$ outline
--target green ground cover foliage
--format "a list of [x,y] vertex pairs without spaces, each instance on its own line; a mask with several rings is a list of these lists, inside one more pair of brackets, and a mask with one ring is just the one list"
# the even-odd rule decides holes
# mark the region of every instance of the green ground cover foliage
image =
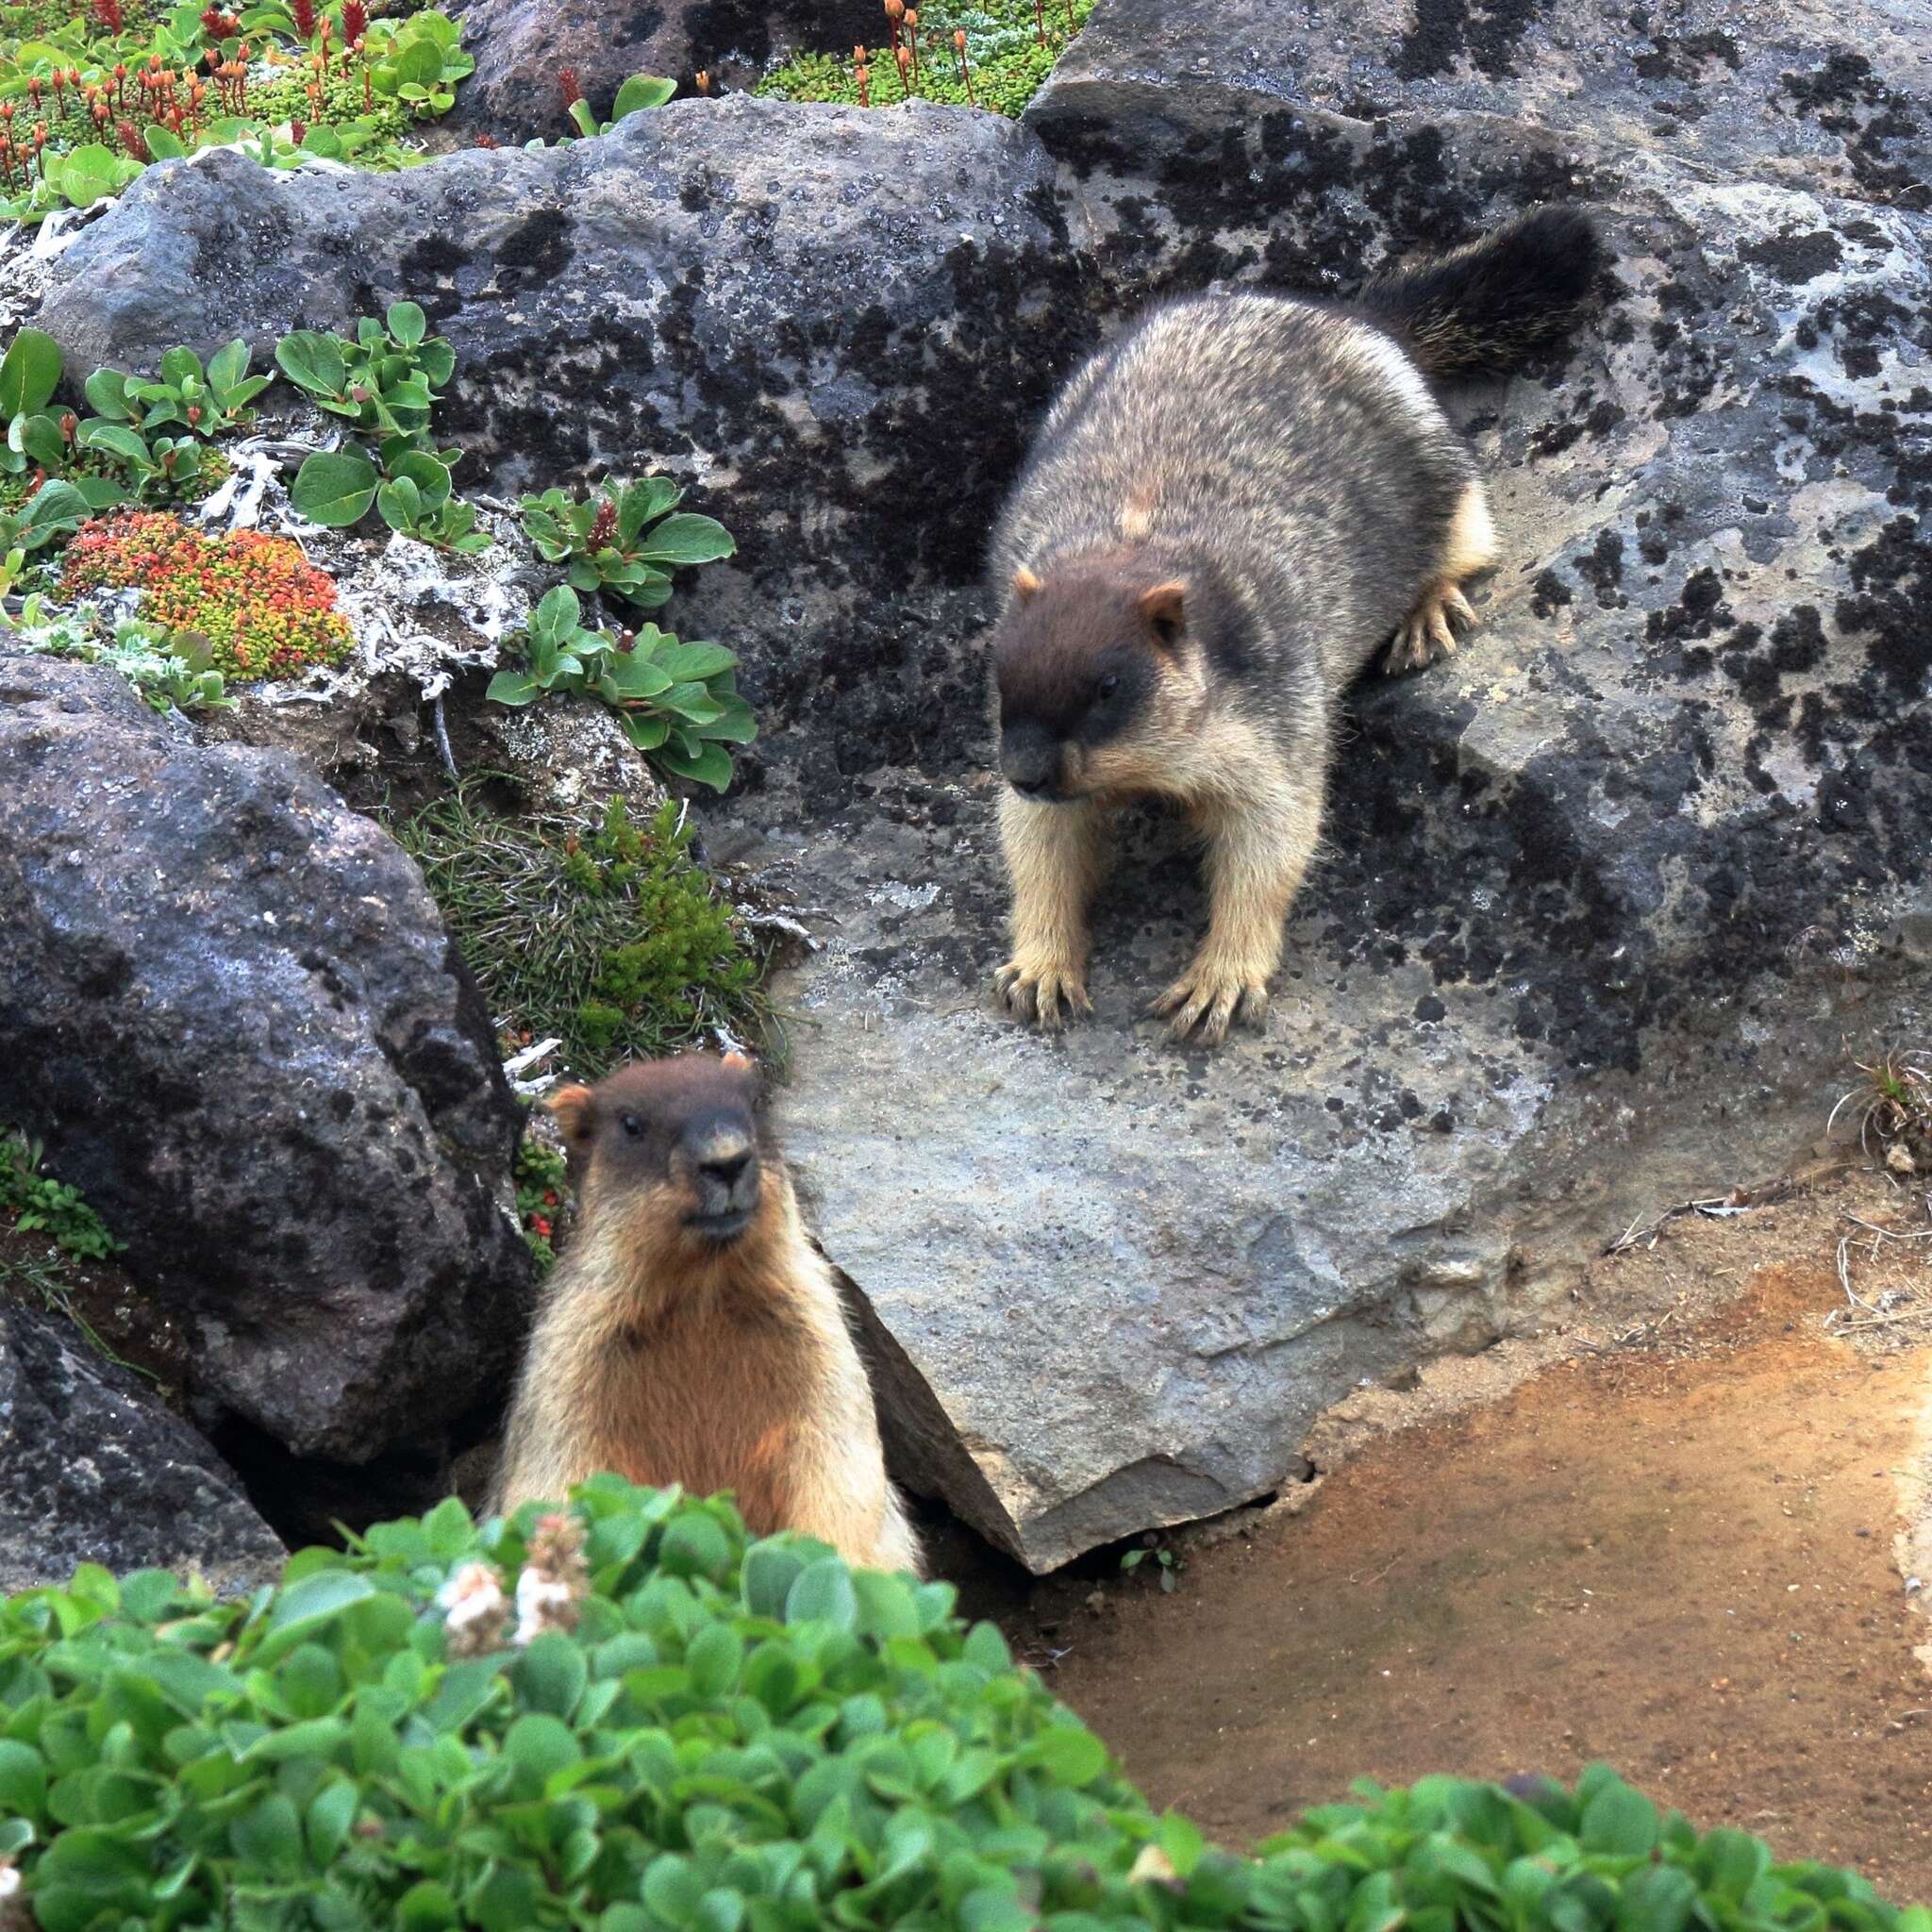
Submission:
[[[1087,21],[1095,0],[937,0],[918,7],[919,70],[908,90],[916,97],[941,103],[968,105],[969,89],[960,73],[954,35],[965,31],[971,103],[1015,118],[1043,83],[1075,30]],[[805,53],[776,67],[758,84],[758,93],[789,100],[858,104],[860,95],[851,46]],[[869,106],[895,106],[907,97],[889,42],[888,17],[881,11],[874,36],[869,42]]]
[[32,0],[0,7],[0,212],[24,221],[118,193],[151,162],[239,139],[267,165],[290,168],[308,156],[379,169],[401,168],[421,157],[410,139],[421,124],[447,112],[474,60],[461,47],[459,25],[436,9],[361,4],[361,0],[262,0],[225,8],[184,0]]
[[[95,1330],[77,1302],[84,1287],[79,1271],[89,1262],[111,1261],[124,1248],[78,1190],[43,1173],[41,1144],[18,1130],[0,1125],[0,1233],[25,1237],[0,1247],[0,1297],[45,1308],[73,1322],[95,1352],[117,1363],[122,1359]],[[6,1932],[4,1910],[0,1910],[0,1932]]]
[[39,1232],[62,1252],[81,1258],[104,1259],[115,1254],[120,1246],[79,1191],[42,1173],[41,1165],[42,1152],[39,1144],[14,1129],[0,1127],[0,1220],[25,1233]]
[[476,1528],[458,1503],[291,1559],[281,1586],[226,1603],[165,1573],[80,1572],[69,1587],[17,1594],[0,1609],[0,1844],[43,1932],[224,1925],[239,1932],[702,1928],[728,1932],[837,1926],[1096,1932],[1120,1925],[1294,1927],[1296,1932],[1932,1932],[1932,1913],[1888,1907],[1857,1877],[1818,1864],[1776,1863],[1760,1840],[1732,1829],[1701,1834],[1597,1767],[1572,1792],[1545,1784],[1528,1799],[1447,1776],[1318,1808],[1249,1859],[1210,1847],[1185,1819],[1155,1815],[1096,1739],[1011,1659],[997,1630],[958,1621],[950,1586],[852,1571],[821,1545],[789,1536],[750,1542],[727,1500],[692,1501],[604,1477],[579,1491],[571,1517],[542,1521],[541,1505]]

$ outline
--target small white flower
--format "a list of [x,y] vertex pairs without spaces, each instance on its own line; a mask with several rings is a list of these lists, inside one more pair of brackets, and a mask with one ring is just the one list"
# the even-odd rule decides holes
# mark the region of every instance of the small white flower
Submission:
[[22,1881],[19,1872],[9,1865],[0,1865],[0,1903],[9,1899],[21,1890]]
[[576,1594],[569,1582],[536,1567],[527,1567],[519,1574],[515,1600],[520,1622],[511,1641],[519,1646],[527,1645],[535,1637],[549,1629],[570,1629],[576,1622]]
[[490,1635],[500,1627],[509,1607],[496,1572],[487,1563],[473,1560],[453,1574],[435,1600],[446,1611],[446,1627],[452,1639],[486,1644]]

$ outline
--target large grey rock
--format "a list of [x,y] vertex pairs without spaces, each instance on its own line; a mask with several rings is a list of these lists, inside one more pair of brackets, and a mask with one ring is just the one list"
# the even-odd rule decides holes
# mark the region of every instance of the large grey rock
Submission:
[[[241,328],[262,346],[297,321],[333,326],[405,294],[423,302],[458,351],[458,379],[437,433],[462,441],[499,490],[545,487],[591,470],[666,468],[691,483],[689,506],[722,517],[741,545],[731,564],[708,566],[665,619],[684,635],[728,637],[748,661],[741,686],[760,708],[809,719],[810,752],[829,784],[918,741],[999,495],[1023,453],[1027,425],[1091,332],[1085,275],[1052,194],[1053,168],[1038,142],[997,116],[918,104],[890,115],[737,97],[675,104],[562,151],[469,151],[400,175],[279,175],[226,153],[152,169],[63,256],[42,320],[76,367],[148,365],[174,341],[212,345]],[[956,684],[948,703],[977,706],[967,684]]]
[[709,75],[713,90],[753,84],[774,55],[794,49],[848,53],[855,43],[876,42],[884,22],[877,0],[469,0],[457,8],[476,70],[461,86],[448,125],[517,142],[571,134],[558,75],[568,69],[601,121],[608,118],[617,89],[635,73],[674,78],[689,93],[700,70]]
[[276,1574],[287,1553],[205,1440],[156,1400],[133,1374],[101,1357],[65,1319],[0,1299],[0,1593],[67,1580],[80,1563],[95,1563],[120,1574],[142,1568],[198,1569],[218,1586],[245,1587]]
[[[1601,89],[1561,134],[1500,118],[1507,92],[1374,125],[1295,107],[1291,40],[1273,104],[1248,100],[1241,148],[1201,147],[1179,175],[1139,114],[1183,62],[1165,31],[1121,63],[1122,127],[1085,130],[1123,172],[1068,170],[1121,291],[1218,274],[1341,289],[1392,241],[1473,234],[1507,207],[1577,184],[1602,208],[1617,258],[1615,299],[1566,358],[1457,402],[1491,477],[1507,559],[1481,599],[1485,626],[1456,660],[1414,680],[1363,690],[1340,759],[1326,857],[1291,923],[1287,966],[1267,1027],[1213,1055],[1174,1051],[1139,1011],[1184,960],[1205,917],[1191,851],[1171,825],[1145,823],[1100,905],[1092,1020],[1054,1043],[991,1018],[982,987],[1004,949],[984,735],[969,703],[974,641],[954,642],[917,760],[880,757],[843,807],[791,823],[784,772],[740,811],[739,856],[824,916],[824,951],[783,992],[802,1012],[787,1125],[823,1241],[869,1302],[912,1472],[1038,1570],[1109,1539],[1263,1494],[1293,1472],[1310,1419],[1357,1382],[1561,1317],[1584,1258],[1641,1213],[1774,1169],[1819,1131],[1846,1074],[1847,1038],[1908,1037],[1932,1015],[1932,220],[1865,195],[1853,162],[1736,98],[1726,166],[1679,160]],[[1258,24],[1215,48],[1215,75],[1252,75]],[[1207,12],[1131,2],[1109,18],[1198,21]],[[1280,166],[1257,178],[1248,162],[1277,139]],[[1915,93],[1885,140],[1923,125]],[[1788,30],[1777,57],[1810,71]]]
[[80,1188],[127,1248],[125,1262],[157,1302],[190,1326],[196,1414],[241,1417],[295,1453],[362,1464],[397,1443],[423,1444],[502,1380],[525,1315],[532,1265],[507,1203],[519,1113],[501,1074],[491,1023],[417,873],[391,841],[285,754],[197,742],[139,704],[110,669],[0,656],[0,1116],[44,1141],[47,1170]]

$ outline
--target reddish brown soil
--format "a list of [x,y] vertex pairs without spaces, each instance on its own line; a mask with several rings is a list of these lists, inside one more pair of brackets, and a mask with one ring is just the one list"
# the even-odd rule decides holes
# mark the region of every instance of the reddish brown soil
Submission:
[[1900,1472],[1909,1466],[1932,1356],[1923,1345],[1874,1358],[1822,1331],[1823,1315],[1844,1303],[1822,1233],[1809,1260],[1761,1268],[1732,1307],[1667,1341],[1560,1362],[1494,1406],[1377,1440],[1324,1483],[1299,1515],[1262,1517],[1245,1536],[1190,1550],[1172,1596],[1133,1579],[1036,1595],[1009,1623],[1030,1656],[1061,1654],[1046,1681],[1107,1739],[1157,1804],[1179,1807],[1228,1843],[1254,1843],[1307,1805],[1342,1795],[1357,1775],[1404,1783],[1432,1770],[1492,1775],[1540,1770],[1567,1779],[1599,1757],[1705,1826],[1726,1822],[1762,1833],[1783,1853],[1851,1864],[1896,1900],[1932,1899],[1932,1686],[1912,1652],[1930,1633],[1891,1559]]
[[60,1252],[42,1233],[24,1233],[0,1214],[0,1298],[59,1312],[79,1323],[104,1353],[147,1376],[164,1399],[174,1400],[185,1376],[189,1351],[178,1326],[146,1299],[116,1262],[76,1259]]

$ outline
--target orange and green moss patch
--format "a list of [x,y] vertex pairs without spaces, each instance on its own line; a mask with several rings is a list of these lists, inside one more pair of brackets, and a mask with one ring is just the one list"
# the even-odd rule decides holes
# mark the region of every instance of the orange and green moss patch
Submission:
[[170,513],[138,512],[85,525],[63,556],[62,587],[67,592],[137,587],[144,592],[142,617],[167,630],[200,634],[212,648],[212,666],[230,678],[290,678],[345,658],[355,641],[348,622],[336,607],[334,583],[289,539],[243,529],[212,538],[190,529]]

